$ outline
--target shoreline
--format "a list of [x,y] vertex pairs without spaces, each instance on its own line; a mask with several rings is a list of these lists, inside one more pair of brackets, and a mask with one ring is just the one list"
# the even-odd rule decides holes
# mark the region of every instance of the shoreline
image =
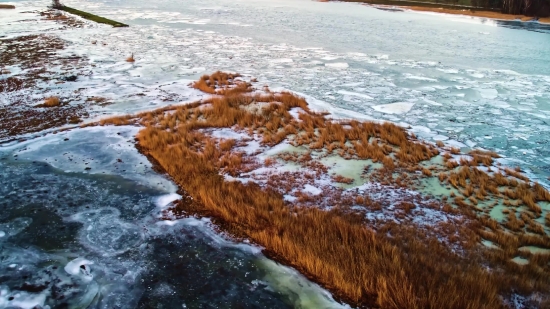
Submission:
[[[415,6],[397,6],[407,10],[422,12],[431,12],[443,14],[458,15],[481,18],[486,18],[494,20],[514,21],[523,22],[536,22],[542,24],[550,24],[550,17],[540,18],[536,21],[534,21],[533,17],[529,17],[524,15],[518,15],[506,14],[490,11],[463,10],[452,9],[438,8],[425,7]],[[376,7],[376,5],[372,5],[370,6]]]
[[[387,4],[380,4],[372,2],[362,2],[342,0],[345,2],[353,2],[379,9],[395,11],[403,10],[403,11],[407,10],[421,12],[430,12],[444,14],[482,18],[486,18],[494,20],[526,22],[536,22],[542,24],[550,24],[550,17],[546,17],[540,18],[536,21],[533,20],[533,17],[522,15],[507,14],[483,9],[478,10],[472,9],[460,9],[444,8],[443,6],[437,7],[437,3],[432,4],[435,6],[395,5]],[[321,2],[329,2],[327,1],[318,1]]]

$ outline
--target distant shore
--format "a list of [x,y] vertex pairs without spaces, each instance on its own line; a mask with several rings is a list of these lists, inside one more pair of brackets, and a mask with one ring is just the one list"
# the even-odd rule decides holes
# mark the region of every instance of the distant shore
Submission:
[[[459,15],[500,20],[516,20],[524,22],[534,21],[533,17],[523,15],[505,14],[499,12],[486,9],[479,9],[464,7],[453,7],[450,5],[434,3],[415,2],[407,1],[375,1],[341,0],[345,2],[356,2],[384,10],[410,10],[424,12],[430,12],[446,14]],[[538,23],[550,24],[550,17],[538,18]],[[321,2],[328,2],[328,0],[318,0]],[[398,2],[404,2],[402,4]]]
[[[482,18],[486,18],[498,20],[516,20],[524,22],[532,21],[534,17],[530,17],[523,15],[517,15],[498,13],[500,12],[489,11],[460,9],[435,8],[433,7],[409,6],[399,6],[400,8],[412,10],[416,11],[429,12],[458,15],[462,15]],[[550,24],[550,17],[540,18],[538,20],[539,23]],[[390,7],[394,6],[390,6],[373,5],[371,6]]]

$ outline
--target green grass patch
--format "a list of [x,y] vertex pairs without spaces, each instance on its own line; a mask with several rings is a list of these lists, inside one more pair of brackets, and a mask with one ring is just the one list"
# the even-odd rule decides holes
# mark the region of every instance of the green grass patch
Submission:
[[100,23],[111,25],[114,27],[128,27],[128,25],[112,20],[79,10],[65,6],[60,6],[62,7],[56,8],[65,11],[72,14],[77,15],[84,18],[95,22]]

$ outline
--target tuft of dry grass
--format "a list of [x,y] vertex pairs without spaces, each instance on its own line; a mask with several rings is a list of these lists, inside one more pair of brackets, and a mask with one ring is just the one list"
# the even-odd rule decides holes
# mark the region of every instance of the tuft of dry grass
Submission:
[[135,62],[135,61],[133,53],[132,53],[130,57],[126,58],[126,62],[130,62],[131,63]]
[[332,177],[332,179],[334,182],[347,184],[351,184],[355,181],[351,178],[348,178],[340,175],[336,175]]
[[432,172],[428,169],[427,168],[423,168],[422,170],[422,174],[428,177],[432,176]]
[[38,107],[55,107],[60,106],[61,102],[59,98],[55,96],[51,96],[53,97],[49,97],[44,100],[44,103],[36,106]]
[[197,81],[192,84],[193,88],[200,90],[206,93],[212,94],[229,95],[245,93],[250,91],[250,87],[251,85],[243,81],[237,81],[236,79],[242,75],[238,74],[234,74],[218,71],[213,74],[203,76]]

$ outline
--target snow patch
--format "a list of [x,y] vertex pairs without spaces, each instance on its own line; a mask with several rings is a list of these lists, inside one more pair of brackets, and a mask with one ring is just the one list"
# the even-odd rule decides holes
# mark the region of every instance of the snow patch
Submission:
[[318,195],[322,193],[322,190],[318,188],[308,184],[307,183],[304,187],[303,191],[309,193],[313,195]]
[[403,114],[409,112],[415,104],[416,103],[404,102],[400,102],[398,103],[393,103],[389,104],[379,105],[372,106],[373,109],[379,112],[390,114]]
[[365,94],[354,92],[342,90],[340,90],[336,92],[343,95],[347,95],[359,97],[368,100],[373,100],[373,97],[370,96]]
[[325,63],[325,66],[331,68],[340,69],[344,69],[349,67],[348,63],[343,62],[339,62],[337,63]]
[[163,195],[157,198],[155,202],[156,206],[162,209],[166,208],[168,205],[177,200],[181,198],[181,195],[174,193],[170,193],[172,194]]

